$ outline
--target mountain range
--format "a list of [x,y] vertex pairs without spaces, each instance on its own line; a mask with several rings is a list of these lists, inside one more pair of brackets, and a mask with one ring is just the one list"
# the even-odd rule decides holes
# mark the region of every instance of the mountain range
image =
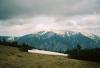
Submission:
[[[25,43],[31,45],[31,46],[36,48],[39,49],[53,51],[66,51],[68,49],[72,49],[77,47],[77,44],[81,44],[80,45],[82,49],[88,48],[86,49],[95,48],[100,48],[100,37],[90,33],[75,32],[69,31],[62,33],[64,34],[48,31],[49,32],[43,31],[41,31],[36,33],[30,34],[29,34],[19,37],[16,38],[12,37],[8,37],[7,35],[6,39],[12,41],[10,40],[15,40],[15,41],[19,43],[17,44],[21,44]],[[1,35],[0,37],[1,39]]]
[[44,49],[52,51],[64,51],[68,49],[76,48],[77,46],[77,44],[81,44],[80,45],[83,49],[86,48],[99,48],[100,46],[100,37],[97,36],[93,34],[90,34],[78,32],[70,32],[72,31],[65,32],[62,34],[54,32],[48,32],[42,31],[37,33],[25,35],[17,39],[16,41],[21,44],[24,43],[28,44],[38,49]]

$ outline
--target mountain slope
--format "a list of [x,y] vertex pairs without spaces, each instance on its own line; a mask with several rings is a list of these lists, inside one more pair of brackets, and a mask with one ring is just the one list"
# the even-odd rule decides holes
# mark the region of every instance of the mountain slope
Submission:
[[34,34],[29,34],[18,38],[17,41],[19,44],[26,43],[38,49],[43,49],[53,51],[67,51],[65,50],[75,48],[78,43],[80,44],[82,48],[96,48],[100,47],[100,37],[97,36],[92,34],[88,35],[90,34],[87,35],[79,32],[66,32],[63,34],[61,34],[53,32],[49,32],[41,31],[43,32],[39,32]]

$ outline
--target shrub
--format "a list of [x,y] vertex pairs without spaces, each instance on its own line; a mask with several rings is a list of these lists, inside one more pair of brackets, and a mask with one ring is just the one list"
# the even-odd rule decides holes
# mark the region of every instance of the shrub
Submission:
[[22,46],[21,44],[19,49],[22,51],[27,52],[28,52],[29,49],[32,49],[32,47],[27,44],[23,43]]

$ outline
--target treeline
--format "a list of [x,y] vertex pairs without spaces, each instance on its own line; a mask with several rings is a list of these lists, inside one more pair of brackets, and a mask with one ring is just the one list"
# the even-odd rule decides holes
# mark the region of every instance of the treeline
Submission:
[[81,45],[79,44],[77,44],[77,47],[73,49],[69,50],[66,51],[67,55],[68,53],[70,58],[71,58],[83,60],[95,61],[99,61],[100,63],[100,48],[86,49],[82,49]]
[[15,41],[7,41],[6,39],[2,39],[1,41],[0,39],[0,45],[10,46],[19,48],[19,50],[26,52],[28,52],[28,50],[35,48],[30,46],[30,45],[23,43],[24,44],[19,44]]

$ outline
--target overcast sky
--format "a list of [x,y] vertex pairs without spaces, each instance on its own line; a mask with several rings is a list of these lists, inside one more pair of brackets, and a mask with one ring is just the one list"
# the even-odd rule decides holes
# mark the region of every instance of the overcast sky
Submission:
[[0,0],[0,35],[12,35],[16,36],[23,35],[40,31],[58,31],[62,32],[63,31],[70,31],[87,32],[92,33],[100,36],[100,0]]

